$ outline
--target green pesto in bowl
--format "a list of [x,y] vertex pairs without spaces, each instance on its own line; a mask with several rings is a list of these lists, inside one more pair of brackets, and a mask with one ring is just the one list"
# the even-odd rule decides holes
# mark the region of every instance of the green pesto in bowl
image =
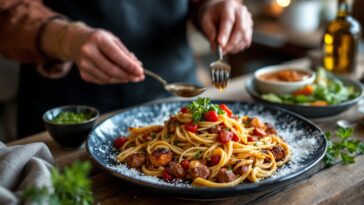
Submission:
[[51,121],[56,124],[75,124],[82,123],[91,119],[94,116],[90,113],[85,112],[75,113],[77,112],[64,111],[59,114],[53,119]]

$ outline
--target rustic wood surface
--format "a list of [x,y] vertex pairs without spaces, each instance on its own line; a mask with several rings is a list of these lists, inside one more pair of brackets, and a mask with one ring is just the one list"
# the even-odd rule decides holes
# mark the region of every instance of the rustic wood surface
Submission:
[[[346,166],[338,164],[329,168],[325,168],[322,163],[315,167],[308,176],[282,189],[267,193],[252,194],[216,201],[189,201],[170,198],[166,196],[156,196],[150,193],[143,193],[103,172],[94,165],[91,174],[92,186],[96,201],[106,205],[125,204],[137,205],[142,204],[158,205],[163,204],[210,204],[219,205],[242,204],[277,204],[281,205],[285,204],[289,205],[294,204],[364,204],[364,155],[356,157],[356,164]],[[31,143],[36,142],[44,142],[50,149],[54,157],[56,166],[61,167],[68,165],[76,160],[90,160],[84,147],[76,150],[64,150],[55,144],[47,132],[43,132],[26,138],[9,143],[8,145],[14,145]],[[216,99],[223,99],[247,101],[252,101],[244,89],[244,83],[247,76],[243,76],[232,80],[229,86],[225,91],[220,93],[212,88],[208,90],[202,95]],[[336,129],[336,121],[339,119],[351,119],[359,117],[356,106],[346,112],[334,117],[313,120],[324,130],[327,131],[332,131]],[[355,132],[355,137],[364,141],[364,128],[358,126]],[[306,58],[289,63],[294,65],[307,66],[309,62]],[[364,70],[364,62],[360,62],[360,69]],[[104,119],[108,114],[102,116]]]

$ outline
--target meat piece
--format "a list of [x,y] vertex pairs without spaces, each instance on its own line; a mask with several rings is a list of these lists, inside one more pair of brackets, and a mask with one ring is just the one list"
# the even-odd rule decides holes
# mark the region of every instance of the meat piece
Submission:
[[168,149],[160,148],[162,149],[157,149],[152,152],[149,156],[149,159],[152,165],[157,166],[164,166],[168,164],[172,159],[172,152]]
[[269,123],[265,123],[266,127],[266,130],[265,131],[268,135],[277,134],[277,132],[275,128],[270,124]]
[[211,134],[218,134],[220,131],[225,130],[226,126],[222,123],[218,125],[217,125],[214,127],[208,129],[207,132]]
[[233,172],[236,174],[241,175],[245,174],[248,170],[249,169],[247,165],[243,165],[239,167]]
[[286,154],[285,151],[282,146],[278,145],[279,146],[274,147],[270,150],[274,156],[274,157],[276,161],[280,161],[284,159]]
[[249,124],[253,127],[258,128],[265,128],[265,124],[259,119],[255,117],[251,120],[251,124]]
[[178,178],[184,178],[186,175],[186,171],[182,166],[182,165],[176,162],[173,161],[169,163],[166,169],[167,169],[167,171],[175,177]]
[[232,181],[235,180],[236,177],[232,170],[228,170],[227,168],[221,168],[218,173],[216,178],[217,182],[223,183],[227,183]]
[[144,155],[141,153],[135,153],[126,158],[126,164],[131,168],[138,168],[143,165],[146,159]]
[[196,160],[192,160],[189,165],[190,167],[188,171],[188,173],[189,177],[193,179],[199,177],[204,178],[202,179],[207,179],[209,177],[210,173],[210,171],[208,167],[200,162]]
[[206,131],[210,134],[217,134],[221,131],[219,129],[215,128],[210,128]]

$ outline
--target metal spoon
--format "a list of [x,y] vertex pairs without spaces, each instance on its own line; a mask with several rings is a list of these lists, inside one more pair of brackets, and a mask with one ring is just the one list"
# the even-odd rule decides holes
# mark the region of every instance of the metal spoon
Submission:
[[201,87],[196,85],[185,83],[167,83],[162,77],[155,73],[149,70],[145,69],[144,68],[144,73],[149,76],[155,79],[160,82],[163,86],[165,90],[177,96],[184,97],[193,97],[199,95],[205,91],[206,89],[205,87]]
[[358,118],[360,119],[351,120],[353,121],[345,120],[338,120],[337,123],[338,126],[344,128],[353,128],[357,126],[358,124],[363,122],[363,118]]

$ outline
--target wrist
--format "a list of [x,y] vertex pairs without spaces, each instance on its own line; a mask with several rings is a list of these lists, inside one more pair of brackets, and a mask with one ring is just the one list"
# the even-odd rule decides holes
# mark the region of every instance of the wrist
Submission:
[[58,38],[58,51],[60,56],[65,59],[72,60],[74,61],[77,53],[80,47],[89,37],[89,36],[96,30],[92,28],[81,22],[72,22],[67,25],[63,30],[64,34]]
[[83,43],[83,40],[94,30],[79,22],[71,22],[64,20],[58,20],[58,19],[51,22],[44,31],[44,35],[41,41],[41,45],[43,49],[49,57],[60,60],[65,61],[74,60],[73,57],[74,50],[79,44]]

